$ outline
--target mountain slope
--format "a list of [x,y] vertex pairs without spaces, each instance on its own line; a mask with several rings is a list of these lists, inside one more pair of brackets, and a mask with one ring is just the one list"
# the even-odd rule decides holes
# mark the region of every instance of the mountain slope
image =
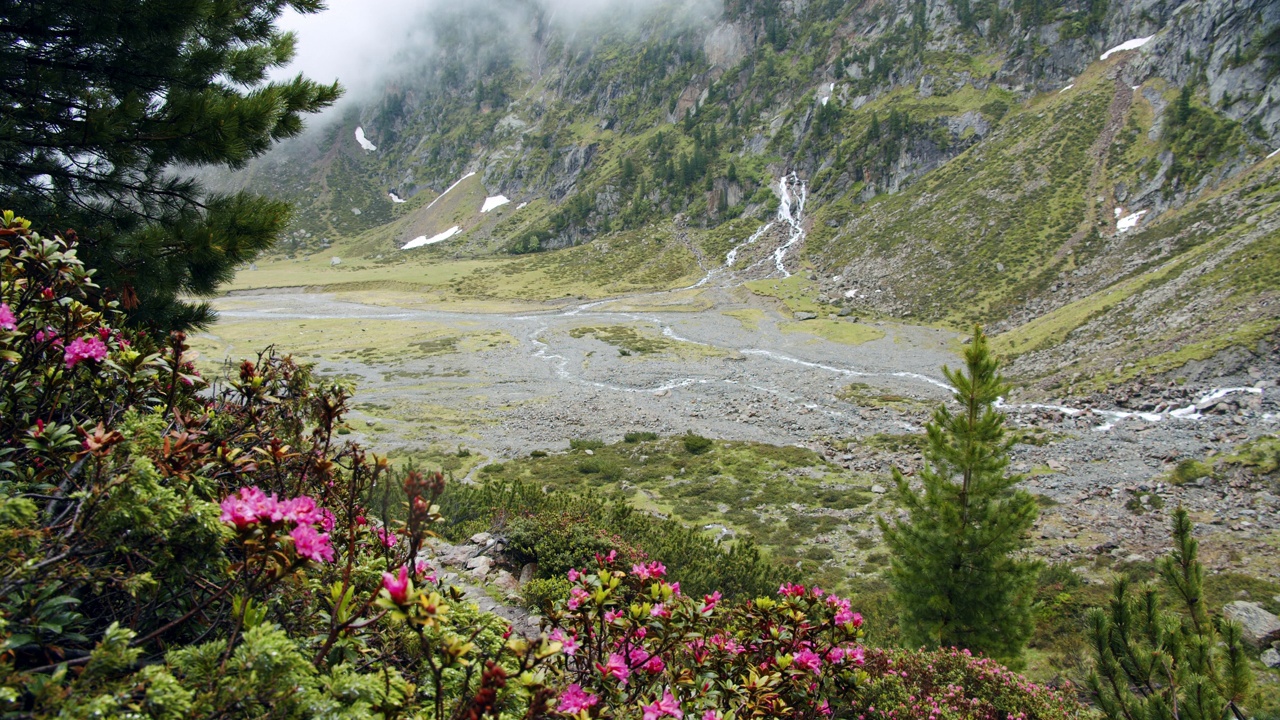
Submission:
[[[689,258],[658,273],[669,280],[694,272],[694,259],[720,255],[760,227],[777,205],[777,177],[794,172],[809,192],[805,242],[786,261],[812,275],[811,302],[954,326],[983,322],[1004,333],[997,342],[1022,377],[1056,390],[1106,369],[1105,383],[1167,370],[1270,335],[1278,324],[1271,304],[1276,218],[1275,159],[1263,159],[1280,140],[1280,6],[1262,1],[1204,0],[1170,8],[1163,2],[936,0],[837,2],[730,1],[717,11],[677,2],[620,21],[564,26],[538,1],[508,0],[500,13],[439,8],[433,57],[305,140],[287,146],[232,181],[284,194],[302,210],[286,250],[306,252],[326,243],[367,259],[541,252],[588,242],[623,248],[632,237],[677,231]],[[396,249],[456,228],[460,231],[429,251]],[[479,212],[484,199],[501,193],[513,202],[490,213]],[[573,252],[555,264],[597,263],[598,254]],[[469,173],[477,173],[438,201],[437,196]]]

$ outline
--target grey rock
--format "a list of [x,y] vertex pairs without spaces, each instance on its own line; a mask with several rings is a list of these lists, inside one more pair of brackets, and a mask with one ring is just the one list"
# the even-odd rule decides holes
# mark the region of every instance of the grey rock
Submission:
[[520,583],[511,573],[506,570],[499,570],[493,580],[494,585],[509,595],[518,594],[520,587]]
[[492,568],[493,560],[486,556],[481,555],[471,559],[466,563],[466,567],[471,571],[472,575],[478,578],[482,578],[488,574]]
[[871,492],[878,494],[883,494],[887,492],[887,490],[883,485],[875,484],[871,486]]
[[470,542],[477,545],[487,545],[492,538],[492,534],[487,532],[479,532],[470,537]]
[[819,316],[815,313],[811,312],[797,312],[793,314],[795,319],[800,321],[804,321],[816,319]]
[[1261,654],[1260,660],[1267,668],[1280,668],[1280,651],[1274,648],[1269,648]]
[[1227,619],[1240,623],[1244,640],[1252,645],[1260,647],[1280,639],[1280,618],[1267,611],[1257,603],[1244,601],[1234,601],[1224,606],[1223,613]]
[[526,584],[535,578],[537,573],[538,567],[537,563],[529,563],[524,565],[521,569],[518,582],[522,586]]

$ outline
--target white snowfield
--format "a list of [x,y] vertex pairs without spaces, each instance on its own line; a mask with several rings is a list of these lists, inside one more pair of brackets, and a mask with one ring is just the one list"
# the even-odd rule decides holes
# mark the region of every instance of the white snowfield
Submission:
[[443,192],[428,205],[426,209],[430,209],[437,202],[455,188],[462,182],[468,178],[477,174],[473,171],[466,174]]
[[398,204],[405,203],[406,201],[398,196],[395,192],[389,192],[388,194],[392,202]]
[[376,151],[377,147],[367,139],[362,127],[357,127],[355,130],[355,137],[359,145],[366,151]]
[[1268,159],[1275,156],[1280,153],[1280,149],[1278,149],[1273,151],[1265,157]]
[[1113,54],[1119,52],[1136,49],[1141,47],[1153,39],[1154,35],[1148,37],[1132,39],[1110,49],[1101,55],[1100,60],[1105,60]]
[[1116,225],[1117,233],[1123,233],[1136,227],[1142,216],[1146,214],[1147,210],[1141,210],[1118,219]]
[[505,195],[499,195],[486,198],[481,209],[481,213],[487,213],[510,202],[510,201]]
[[1062,88],[1059,92],[1059,94],[1065,93],[1066,91],[1070,90],[1074,87],[1074,83],[1072,83]]
[[453,226],[452,228],[429,238],[425,236],[420,236],[412,240],[402,247],[402,250],[407,250],[438,243],[449,239],[458,234],[461,230],[459,226]]

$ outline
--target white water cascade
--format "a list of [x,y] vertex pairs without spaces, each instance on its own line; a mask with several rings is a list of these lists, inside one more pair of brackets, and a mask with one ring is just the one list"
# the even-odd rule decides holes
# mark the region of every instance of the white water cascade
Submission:
[[778,184],[780,200],[776,219],[788,227],[788,240],[773,251],[773,257],[777,271],[784,277],[790,277],[791,273],[786,269],[784,261],[788,251],[806,236],[802,226],[807,194],[806,184],[795,174],[781,177]]

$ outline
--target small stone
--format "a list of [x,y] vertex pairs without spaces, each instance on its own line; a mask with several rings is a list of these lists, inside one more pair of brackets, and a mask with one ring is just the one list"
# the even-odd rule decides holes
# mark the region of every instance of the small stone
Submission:
[[815,319],[819,316],[815,313],[811,312],[795,312],[793,317],[797,320],[802,321],[806,321]]
[[871,492],[878,494],[883,494],[887,492],[887,489],[883,486],[878,484],[874,484],[871,488]]
[[1052,459],[1047,461],[1047,466],[1052,470],[1056,472],[1064,472],[1068,469],[1063,463],[1057,460]]
[[470,542],[474,544],[482,546],[488,544],[492,537],[491,533],[485,532],[481,532],[475,534],[470,537]]
[[1280,651],[1274,648],[1269,648],[1261,654],[1260,660],[1267,668],[1280,668]]

